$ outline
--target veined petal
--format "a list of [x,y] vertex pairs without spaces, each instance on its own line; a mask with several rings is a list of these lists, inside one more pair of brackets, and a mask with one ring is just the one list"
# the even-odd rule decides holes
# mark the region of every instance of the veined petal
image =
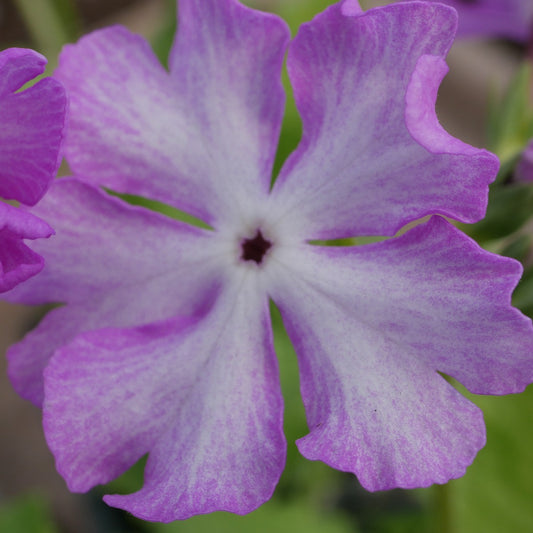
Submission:
[[0,292],[7,291],[41,271],[44,265],[44,260],[24,243],[24,239],[35,239],[48,237],[54,232],[45,222],[27,212],[0,201]]
[[[8,375],[12,385],[19,395],[40,408],[44,400],[43,379],[43,372],[55,350],[68,342],[82,331],[106,326],[100,319],[101,314],[87,312],[83,307],[64,306],[52,310],[44,317],[38,325],[19,342],[13,345],[7,350],[8,370]],[[110,318],[105,314],[104,320]]]
[[85,180],[121,191],[164,201],[186,211],[210,224],[243,208],[254,198],[268,193],[273,160],[283,113],[284,95],[280,82],[282,61],[290,33],[282,19],[243,7],[234,0],[185,0],[179,3],[179,29],[171,60],[171,75],[166,72],[143,39],[119,27],[94,32],[63,51],[56,75],[68,88],[71,101],[71,115],[66,145],[67,158],[73,170]]
[[266,194],[270,188],[272,166],[278,143],[285,99],[285,94],[281,82],[281,69],[285,52],[290,38],[290,32],[284,21],[275,15],[253,10],[234,0],[180,0],[178,29],[170,60],[171,75],[181,88],[179,97],[185,101],[190,111],[190,120],[200,125],[206,155],[209,159],[206,166],[196,170],[210,177],[209,185],[224,202],[224,208],[238,209],[242,203],[248,204],[257,196],[257,189]]
[[105,330],[82,335],[56,353],[46,371],[46,397],[44,409],[44,425],[48,442],[55,455],[58,468],[73,491],[82,491],[117,476],[143,455],[149,453],[144,487],[135,494],[106,496],[106,503],[129,511],[140,518],[167,522],[217,510],[225,510],[242,514],[253,510],[270,497],[282,471],[285,458],[285,441],[282,430],[282,404],[276,359],[273,351],[268,302],[263,288],[250,276],[225,287],[208,313],[200,319],[175,320],[134,330]]
[[211,232],[195,228],[142,208],[133,207],[87,184],[66,178],[56,181],[46,196],[32,211],[54,225],[56,234],[44,244],[32,243],[32,249],[45,257],[46,265],[40,274],[6,295],[10,301],[29,304],[64,303],[65,307],[56,310],[20,342],[9,350],[10,374],[19,393],[36,403],[42,402],[42,379],[40,372],[56,348],[68,342],[81,331],[110,327],[130,327],[165,319],[179,314],[192,315],[201,311],[219,282],[218,266],[218,249]]
[[4,97],[12,94],[19,90],[26,84],[44,72],[47,61],[46,58],[37,52],[29,49],[15,48],[10,48],[0,52],[0,97]]
[[0,130],[0,196],[7,199],[14,199],[29,205],[35,204],[43,195],[54,177],[60,162],[59,151],[65,121],[66,105],[65,89],[57,81],[49,78],[42,80],[30,88],[19,91],[23,85],[44,72],[46,60],[43,56],[31,50],[21,49],[8,49],[0,53],[0,122],[2,126]]
[[[495,177],[498,166],[497,159],[486,151],[472,148],[452,138],[441,129],[440,144],[432,143],[437,126],[433,106],[437,87],[443,75],[441,64],[452,42],[456,26],[456,13],[446,6],[421,2],[408,2],[374,9],[355,16],[344,16],[341,4],[334,5],[302,28],[289,49],[288,67],[303,125],[303,137],[300,145],[287,162],[273,190],[273,209],[277,219],[282,220],[304,239],[327,239],[358,235],[391,235],[408,222],[428,214],[439,213],[467,222],[476,221],[484,215],[489,184]],[[420,64],[420,57],[437,57],[439,63],[424,61]],[[416,129],[407,119],[416,114]],[[421,79],[430,85],[420,85]]]
[[279,272],[272,274],[271,296],[279,307],[300,361],[302,393],[311,432],[298,444],[305,457],[322,460],[339,469],[354,472],[365,487],[371,490],[423,486],[461,476],[485,441],[482,414],[438,375],[437,371],[449,374],[475,393],[502,394],[522,391],[533,379],[533,330],[530,320],[510,306],[510,294],[520,277],[521,269],[517,262],[488,253],[444,220],[437,217],[395,239],[362,247],[342,248],[306,246],[278,257]]

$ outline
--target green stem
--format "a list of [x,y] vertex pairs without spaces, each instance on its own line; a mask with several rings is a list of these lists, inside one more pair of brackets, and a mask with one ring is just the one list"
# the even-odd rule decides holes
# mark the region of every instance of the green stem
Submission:
[[432,526],[432,533],[453,533],[451,514],[451,505],[448,485],[435,485],[433,488],[433,507],[434,505],[433,514],[434,519]]
[[13,0],[19,11],[33,40],[33,45],[41,52],[51,57],[55,57],[65,43],[75,40],[79,32],[79,26],[77,14],[70,0]]

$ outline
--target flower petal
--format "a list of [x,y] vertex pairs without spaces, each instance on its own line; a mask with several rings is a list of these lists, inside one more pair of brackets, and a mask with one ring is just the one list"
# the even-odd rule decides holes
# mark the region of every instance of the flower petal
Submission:
[[44,265],[43,259],[24,244],[24,239],[34,239],[48,237],[54,232],[45,222],[27,212],[4,203],[0,201],[0,292],[7,291],[41,271]]
[[271,296],[279,307],[300,360],[302,392],[311,433],[299,442],[300,451],[308,458],[322,460],[339,469],[354,472],[365,487],[371,490],[423,486],[461,476],[485,441],[482,414],[438,375],[437,371],[451,375],[475,393],[500,394],[522,391],[533,379],[533,329],[530,320],[510,306],[510,294],[520,277],[521,269],[517,262],[488,253],[444,220],[435,217],[429,223],[416,227],[401,237],[361,247],[341,248],[306,246],[278,257],[279,272],[272,273]]
[[[413,2],[377,8],[355,16],[343,16],[340,4],[333,6],[301,28],[289,51],[288,66],[297,104],[303,119],[303,137],[300,145],[287,162],[273,190],[273,206],[277,219],[283,220],[305,239],[328,239],[359,235],[392,235],[406,223],[428,214],[440,213],[467,222],[478,221],[485,213],[489,182],[495,178],[498,166],[497,159],[487,152],[464,145],[441,131],[440,143],[434,147],[433,136],[437,128],[433,106],[437,87],[443,73],[441,64],[452,42],[456,24],[456,14],[451,8],[438,4]],[[439,63],[422,61],[423,56],[435,56]],[[413,128],[413,113],[417,119],[418,129]]]
[[435,111],[435,107],[439,85],[449,69],[443,57],[431,55],[423,55],[418,59],[414,72],[408,85],[405,98],[406,102],[405,119],[407,128],[412,137],[429,151],[436,154],[457,153],[475,156],[479,154],[480,150],[464,143],[448,134],[440,124]]
[[275,15],[253,10],[234,0],[179,0],[179,26],[170,60],[171,75],[181,88],[180,97],[186,101],[190,111],[189,119],[200,125],[203,138],[208,147],[209,165],[201,170],[211,177],[210,187],[233,209],[241,202],[248,203],[256,196],[258,187],[264,194],[270,190],[272,166],[278,143],[285,98],[285,93],[281,83],[281,67],[290,36],[289,28],[284,21]]
[[12,385],[19,395],[41,408],[44,399],[43,380],[43,373],[54,351],[59,347],[67,343],[80,332],[91,327],[105,327],[98,320],[100,315],[95,313],[91,316],[82,308],[69,306],[51,310],[41,321],[38,325],[19,342],[13,345],[7,350],[8,370],[8,375]]
[[242,514],[253,510],[270,497],[284,467],[285,441],[282,430],[282,401],[279,385],[277,363],[273,349],[268,303],[263,288],[249,277],[224,290],[206,316],[199,319],[171,321],[134,330],[106,330],[82,335],[56,353],[46,371],[45,429],[48,442],[55,455],[58,468],[73,491],[86,491],[95,484],[105,482],[120,474],[148,451],[144,488],[131,495],[105,497],[108,504],[128,510],[140,518],[167,522],[217,510],[225,510]]
[[17,200],[28,205],[33,205],[41,198],[54,177],[59,165],[59,151],[65,121],[66,99],[64,88],[55,80],[48,78],[41,81],[29,88],[19,91],[23,85],[45,71],[46,59],[35,51],[23,49],[8,49],[0,53],[0,122],[3,126],[0,130],[0,197]]
[[232,0],[184,0],[180,5],[179,31],[171,59],[171,75],[165,71],[143,39],[117,27],[96,32],[65,48],[56,75],[69,89],[71,101],[71,116],[66,149],[68,161],[75,172],[90,182],[104,185],[118,191],[140,195],[169,203],[212,224],[220,218],[245,208],[250,199],[268,193],[274,156],[283,112],[284,95],[280,80],[282,61],[289,38],[289,32],[284,22],[276,16],[253,11]]
[[211,232],[192,227],[145,209],[131,206],[88,185],[66,178],[57,181],[33,211],[53,224],[57,234],[44,244],[36,242],[30,246],[45,258],[46,266],[40,274],[6,295],[10,301],[29,304],[66,303],[66,307],[57,310],[21,342],[9,349],[10,373],[19,393],[36,403],[42,401],[42,377],[33,371],[40,372],[55,349],[69,341],[81,331],[106,327],[130,327],[164,319],[180,314],[193,315],[201,311],[218,281],[218,249]]

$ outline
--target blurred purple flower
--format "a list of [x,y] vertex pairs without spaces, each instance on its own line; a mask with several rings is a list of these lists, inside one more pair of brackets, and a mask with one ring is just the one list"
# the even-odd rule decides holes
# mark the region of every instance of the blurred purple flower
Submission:
[[531,140],[522,153],[518,161],[515,172],[515,177],[517,181],[528,182],[533,182],[533,140]]
[[[28,89],[21,91],[22,86],[44,72],[47,59],[32,50],[11,48],[0,52],[0,122],[2,126],[0,132],[0,197],[9,200],[15,200],[30,207],[39,201],[49,186],[59,166],[59,151],[65,119],[66,103],[65,91],[58,81],[51,79],[44,79]],[[39,272],[43,267],[43,259],[24,244],[24,239],[35,239],[49,236],[54,232],[47,224],[21,208],[0,201],[0,292],[6,291]]]
[[[482,412],[455,390],[437,371],[451,375],[475,393],[502,394],[521,391],[533,378],[531,321],[510,306],[510,295],[522,272],[518,262],[488,253],[439,216],[383,242],[354,247],[317,246],[308,241],[363,235],[393,236],[408,223],[435,213],[474,223],[485,215],[488,187],[499,169],[496,157],[449,136],[438,123],[433,106],[456,28],[456,13],[446,6],[421,2],[392,5],[362,13],[354,1],[334,5],[301,28],[288,51],[287,65],[303,125],[303,139],[270,189],[271,174],[283,112],[284,93],[279,79],[290,32],[279,17],[250,10],[234,0],[180,0],[179,28],[166,72],[143,40],[119,26],[99,31],[64,49],[57,75],[70,91],[71,111],[65,154],[77,178],[60,179],[34,211],[52,222],[58,233],[46,245],[33,244],[47,259],[42,273],[14,291],[11,299],[26,303],[63,302],[9,353],[11,379],[21,395],[44,407],[44,430],[60,471],[73,491],[84,491],[115,478],[149,452],[143,489],[133,494],[105,496],[107,502],[148,520],[170,521],[217,510],[248,513],[270,497],[284,466],[286,442],[282,431],[282,402],[269,313],[270,297],[279,308],[299,358],[302,395],[311,432],[297,443],[304,456],[356,474],[368,490],[426,486],[461,476],[486,440]],[[213,231],[196,228],[105,194],[98,186],[162,201],[202,219]]]
[[459,16],[458,36],[504,37],[527,44],[533,37],[533,0],[432,0],[447,4],[457,9]]

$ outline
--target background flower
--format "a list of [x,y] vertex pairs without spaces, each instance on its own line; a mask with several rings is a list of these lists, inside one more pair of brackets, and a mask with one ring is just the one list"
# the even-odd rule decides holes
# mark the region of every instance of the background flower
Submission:
[[[66,101],[64,90],[58,80],[46,79],[22,91],[22,86],[44,72],[46,61],[44,57],[32,50],[20,49],[8,49],[0,53],[0,122],[2,126],[0,133],[0,196],[8,200],[15,200],[30,207],[41,199],[54,177],[60,162],[59,151],[65,119]],[[46,223],[21,209],[0,201],[0,292],[6,291],[40,271],[43,266],[42,258],[25,245],[23,240],[49,237],[53,231]]]
[[531,141],[521,155],[520,160],[517,165],[516,174],[516,179],[520,181],[533,181],[533,141]]
[[459,22],[458,37],[466,37],[479,36],[492,38],[497,37],[505,37],[526,44],[531,41],[533,34],[533,3],[529,0],[441,0],[445,3],[457,9],[459,16]]

